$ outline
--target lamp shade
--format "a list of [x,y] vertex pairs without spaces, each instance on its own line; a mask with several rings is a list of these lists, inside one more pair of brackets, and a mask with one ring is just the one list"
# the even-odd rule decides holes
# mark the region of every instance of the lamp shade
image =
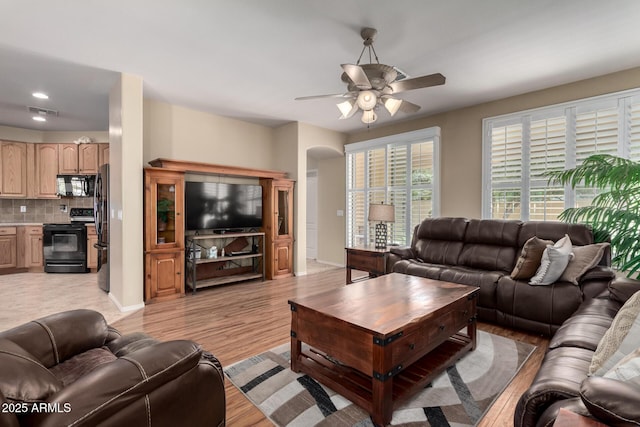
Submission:
[[370,221],[391,222],[395,222],[395,209],[393,205],[377,204],[371,204],[369,208],[368,219]]

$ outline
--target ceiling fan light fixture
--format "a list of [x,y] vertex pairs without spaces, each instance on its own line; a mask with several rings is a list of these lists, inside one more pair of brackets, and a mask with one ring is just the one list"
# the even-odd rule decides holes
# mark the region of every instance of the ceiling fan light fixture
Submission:
[[385,107],[392,117],[397,113],[402,103],[402,100],[391,98],[386,98],[384,101],[384,105]]
[[367,90],[359,92],[357,99],[357,104],[359,108],[365,111],[372,110],[376,106],[377,102],[377,96],[373,91]]
[[363,123],[368,124],[373,123],[377,120],[377,116],[375,112],[372,110],[365,110],[366,111],[363,111],[362,117],[361,119]]
[[339,109],[342,114],[341,118],[347,118],[351,116],[354,112],[355,100],[351,99],[349,99],[344,101],[337,104],[338,109]]

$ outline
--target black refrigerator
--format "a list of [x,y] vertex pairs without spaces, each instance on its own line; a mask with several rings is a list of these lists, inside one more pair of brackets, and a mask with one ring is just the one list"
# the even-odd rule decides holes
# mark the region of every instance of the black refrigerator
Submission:
[[109,164],[101,166],[96,177],[94,192],[94,216],[97,236],[99,241],[94,245],[98,253],[98,270],[97,274],[99,287],[106,292],[110,291],[109,258],[109,215],[110,211],[109,202]]

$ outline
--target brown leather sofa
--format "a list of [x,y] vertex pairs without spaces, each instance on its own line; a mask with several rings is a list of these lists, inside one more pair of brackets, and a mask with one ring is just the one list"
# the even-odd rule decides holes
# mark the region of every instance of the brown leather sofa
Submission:
[[537,374],[530,387],[521,397],[518,403],[514,417],[514,427],[541,427],[552,426],[561,408],[565,408],[582,415],[599,420],[603,423],[614,426],[640,425],[640,386],[631,382],[624,382],[597,376],[587,376],[592,358],[600,340],[627,299],[640,290],[640,281],[623,278],[618,278],[611,282],[608,290],[581,305],[577,312],[566,321],[551,339],[548,351]]
[[586,225],[556,222],[501,220],[446,218],[427,218],[415,228],[410,248],[392,248],[387,264],[387,270],[452,282],[478,286],[480,290],[478,305],[478,316],[480,320],[552,336],[583,302],[601,293],[615,275],[610,267],[610,252],[606,250],[599,264],[582,276],[578,285],[560,281],[547,286],[531,286],[526,282],[512,279],[510,275],[525,243],[534,236],[555,242],[568,234],[574,246],[593,244],[593,231]]
[[159,342],[141,333],[122,336],[118,331],[108,325],[101,314],[90,310],[74,310],[45,317],[0,333],[0,427],[30,426],[178,426],[223,426],[225,422],[225,401],[224,378],[221,366],[214,356],[205,352],[193,341],[179,341]]

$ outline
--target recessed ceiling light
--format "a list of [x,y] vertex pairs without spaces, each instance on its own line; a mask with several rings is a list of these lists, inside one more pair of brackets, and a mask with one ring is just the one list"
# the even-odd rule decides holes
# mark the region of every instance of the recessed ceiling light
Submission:
[[41,99],[47,99],[49,98],[47,94],[40,92],[35,92],[31,95],[34,97]]
[[34,121],[45,122],[46,122],[46,118],[45,118],[41,116],[34,116],[32,117]]

